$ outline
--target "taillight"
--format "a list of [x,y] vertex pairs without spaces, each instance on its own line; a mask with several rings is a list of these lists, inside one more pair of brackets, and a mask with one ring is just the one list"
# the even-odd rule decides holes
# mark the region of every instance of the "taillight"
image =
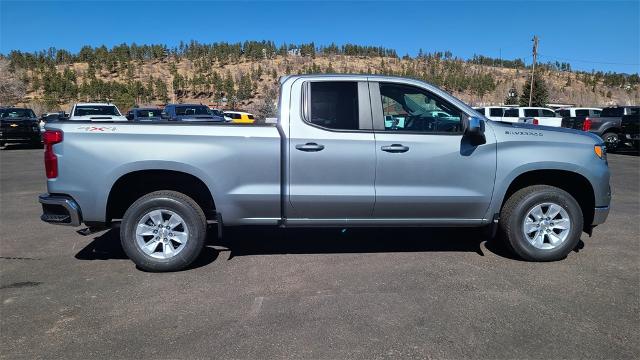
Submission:
[[585,131],[589,131],[591,128],[592,123],[591,119],[587,118],[586,117],[583,123],[582,130]]
[[539,120],[535,118],[533,120],[533,124],[536,125],[540,124],[539,123]]
[[58,164],[57,157],[53,151],[52,146],[63,141],[63,132],[59,130],[48,130],[43,133],[42,138],[45,148],[44,154],[45,172],[48,179],[55,178],[58,176]]

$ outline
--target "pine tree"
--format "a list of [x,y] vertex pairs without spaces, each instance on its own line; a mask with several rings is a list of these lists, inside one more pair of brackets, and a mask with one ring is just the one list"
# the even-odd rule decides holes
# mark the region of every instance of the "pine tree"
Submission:
[[[532,97],[531,106],[544,106],[548,101],[549,94],[546,83],[542,79],[539,74],[536,73],[534,77],[533,93]],[[519,100],[520,106],[529,106],[529,101],[531,85],[531,77],[528,77],[523,87],[522,95]]]

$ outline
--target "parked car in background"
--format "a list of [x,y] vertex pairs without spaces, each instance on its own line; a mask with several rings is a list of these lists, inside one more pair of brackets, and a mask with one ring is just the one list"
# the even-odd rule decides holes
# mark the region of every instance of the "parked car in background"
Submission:
[[619,106],[603,108],[600,117],[588,117],[582,116],[562,118],[562,127],[582,130],[591,132],[601,137],[605,143],[609,151],[613,151],[618,147],[621,122],[622,117],[626,115],[631,115],[638,114],[640,110],[640,106]]
[[517,107],[519,108],[505,110],[505,114],[502,121],[506,118],[513,118],[517,111],[518,118],[518,122],[522,122],[534,125],[539,125],[556,127],[560,127],[562,120],[552,109],[539,107]]
[[73,105],[70,114],[69,120],[79,120],[102,121],[127,121],[126,117],[123,116],[116,105],[108,103],[78,103]]
[[599,117],[602,110],[601,108],[595,108],[573,107],[566,108],[560,108],[555,110],[556,114],[563,118],[568,117],[576,117],[580,116],[587,117]]
[[4,146],[9,143],[20,143],[41,144],[41,133],[39,125],[39,121],[33,110],[28,108],[10,107],[0,108],[0,146]]
[[171,121],[209,121],[220,122],[224,121],[224,117],[213,114],[207,106],[199,104],[167,104],[162,113],[162,118]]
[[491,106],[487,107],[480,107],[474,108],[474,109],[487,118],[491,120],[498,121],[503,121],[502,119],[504,115],[505,110],[510,108],[509,107],[497,106]]
[[620,132],[619,134],[620,146],[629,147],[633,148],[636,150],[640,150],[640,113],[636,113],[632,115],[624,115],[621,120]]
[[[220,235],[225,226],[335,227],[434,226],[488,227],[491,233],[497,230],[516,254],[530,261],[561,260],[574,250],[584,230],[589,233],[607,218],[610,200],[609,171],[603,144],[597,136],[585,132],[486,120],[465,103],[438,88],[419,80],[373,75],[320,75],[287,76],[281,79],[279,124],[262,123],[247,127],[236,124],[199,122],[142,126],[134,122],[112,122],[112,132],[93,132],[65,120],[48,125],[45,138],[45,166],[48,193],[39,197],[43,210],[41,220],[56,224],[91,227],[84,234],[119,223],[120,240],[126,254],[143,270],[168,271],[184,269],[200,255],[206,241],[208,224],[216,224]],[[394,125],[396,118],[404,119],[403,126]],[[446,113],[447,117],[433,116],[434,111]]]
[[130,121],[158,121],[162,120],[161,114],[163,110],[158,108],[133,108],[127,112],[126,118]]
[[225,118],[229,118],[232,123],[254,123],[255,121],[254,115],[246,112],[234,111],[225,111],[224,114]]

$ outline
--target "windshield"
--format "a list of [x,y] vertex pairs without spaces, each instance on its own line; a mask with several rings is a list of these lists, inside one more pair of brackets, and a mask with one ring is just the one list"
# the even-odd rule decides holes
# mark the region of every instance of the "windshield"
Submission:
[[615,107],[617,108],[607,108],[603,109],[600,116],[603,117],[620,117],[624,115],[624,108],[620,107]]
[[222,112],[222,111],[216,109],[212,109],[210,110],[212,115],[219,116],[221,117],[225,115]]
[[139,109],[141,110],[137,110],[137,117],[141,118],[145,118],[160,117],[161,115],[161,110],[159,109]]
[[32,118],[36,117],[34,113],[31,109],[5,109],[0,112],[0,118],[12,118],[25,117]]
[[193,106],[176,106],[176,115],[180,116],[189,115],[210,115],[210,113],[209,108],[205,106],[195,105]]
[[121,116],[116,107],[112,105],[83,105],[79,106],[76,106],[73,116],[90,116],[94,115],[115,116]]

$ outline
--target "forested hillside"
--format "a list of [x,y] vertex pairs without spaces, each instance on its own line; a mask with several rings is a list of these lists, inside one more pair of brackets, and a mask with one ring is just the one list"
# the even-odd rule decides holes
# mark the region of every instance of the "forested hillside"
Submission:
[[[226,108],[240,108],[259,113],[269,113],[277,97],[278,77],[289,74],[320,73],[363,73],[397,75],[422,79],[441,87],[473,105],[503,104],[511,88],[521,95],[526,78],[530,76],[530,68],[522,59],[502,60],[478,55],[470,59],[459,59],[450,52],[420,53],[416,57],[398,56],[395,50],[378,47],[351,45],[286,44],[278,46],[269,41],[249,41],[242,43],[224,43],[204,44],[193,42],[170,48],[165,45],[149,45],[123,44],[112,48],[84,46],[78,53],[54,49],[33,53],[13,51],[0,57],[0,69],[4,83],[0,88],[0,100],[1,104],[16,103],[28,105],[38,112],[68,109],[70,103],[77,101],[111,100],[124,110],[136,105],[159,105],[169,102],[200,102]],[[600,72],[573,72],[569,63],[547,63],[536,66],[541,85],[545,87],[548,94],[546,102],[586,105],[639,104],[639,74],[632,75]]]

